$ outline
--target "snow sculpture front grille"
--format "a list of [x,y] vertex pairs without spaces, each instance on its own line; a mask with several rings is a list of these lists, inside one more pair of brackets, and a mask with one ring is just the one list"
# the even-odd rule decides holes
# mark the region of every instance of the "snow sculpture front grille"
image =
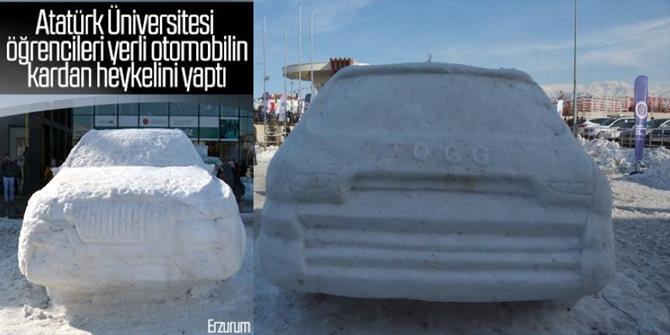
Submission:
[[149,243],[161,241],[167,229],[175,219],[170,215],[174,210],[175,205],[166,203],[84,203],[82,204],[72,204],[66,208],[66,219],[75,225],[78,234],[82,241],[98,243]]
[[[582,184],[569,184],[569,193],[562,192],[562,184],[551,182],[545,186],[530,179],[514,177],[503,177],[439,175],[414,176],[387,174],[356,174],[349,194],[350,202],[336,207],[325,205],[300,207],[298,216],[302,226],[306,270],[308,274],[338,273],[343,276],[355,277],[359,275],[401,278],[428,278],[438,273],[445,280],[466,280],[476,272],[478,278],[488,278],[544,280],[548,277],[566,280],[580,279],[582,235],[586,219],[584,204],[590,201],[591,195]],[[537,206],[538,194],[555,192],[572,205],[573,210],[567,215],[563,206],[541,208]],[[423,208],[428,211],[409,211],[405,208]],[[553,218],[548,221],[542,219],[543,215]]]
[[486,232],[483,223],[470,225],[472,229],[449,229],[450,225],[433,220],[419,219],[415,220],[391,218],[365,218],[300,215],[304,236],[305,273],[309,275],[337,274],[344,277],[390,278],[402,279],[416,278],[451,280],[495,279],[512,281],[522,278],[526,281],[541,281],[546,279],[576,281],[580,279],[581,255],[580,240],[575,230],[564,224],[565,233],[533,231],[532,224],[528,224],[526,229],[522,228],[523,224],[511,224],[519,229],[515,232],[509,231],[504,235],[494,231]]

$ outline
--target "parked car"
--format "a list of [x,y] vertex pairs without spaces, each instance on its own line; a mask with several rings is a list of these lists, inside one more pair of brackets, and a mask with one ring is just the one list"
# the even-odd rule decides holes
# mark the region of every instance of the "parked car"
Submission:
[[[670,119],[655,119],[647,121],[647,128],[645,136],[645,145],[650,145],[650,134],[654,129],[663,127],[670,126]],[[635,132],[634,128],[625,129],[621,131],[619,141],[622,146],[631,147],[635,146]]]
[[246,239],[235,198],[227,185],[213,176],[185,134],[177,129],[125,129],[87,132],[73,149],[52,180],[29,199],[20,235],[18,258],[20,270],[30,282],[47,287],[50,296],[69,297],[85,294],[128,292],[143,294],[185,289],[196,284],[228,278],[240,269],[244,254]]
[[[401,298],[440,301],[511,301],[573,298],[597,292],[614,276],[614,248],[611,219],[611,192],[608,181],[572,135],[541,88],[527,74],[514,70],[497,70],[436,63],[346,67],[335,74],[320,91],[311,108],[269,163],[260,240],[260,257],[264,276],[283,289],[368,298]],[[509,117],[507,109],[514,109],[515,117]]]
[[584,120],[584,121],[577,124],[577,133],[580,135],[585,136],[584,131],[585,128],[590,127],[601,125],[604,122],[610,119],[610,118],[605,117],[607,118],[596,118],[588,120]]
[[596,138],[603,138],[609,140],[618,140],[623,129],[629,129],[633,127],[635,123],[635,118],[611,118],[598,125],[588,126],[583,129],[583,133],[585,138],[591,139]]
[[670,125],[665,124],[665,126],[654,129],[649,133],[649,137],[650,145],[654,146],[661,145],[670,148]]

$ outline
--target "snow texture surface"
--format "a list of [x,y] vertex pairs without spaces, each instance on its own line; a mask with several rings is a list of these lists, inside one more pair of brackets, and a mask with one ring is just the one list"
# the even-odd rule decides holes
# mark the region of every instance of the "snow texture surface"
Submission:
[[299,124],[271,160],[267,178],[267,192],[260,238],[262,267],[265,277],[283,289],[366,298],[404,298],[434,301],[487,302],[577,298],[600,291],[614,275],[614,245],[611,221],[611,192],[608,181],[576,141],[540,87],[525,73],[512,69],[494,70],[453,64],[425,63],[376,66],[346,67],[329,80]]
[[[255,277],[255,328],[259,334],[466,334],[600,335],[657,334],[670,334],[670,222],[670,189],[653,187],[618,174],[609,174],[613,192],[613,218],[617,256],[616,263],[617,275],[600,293],[586,296],[575,302],[461,303],[444,303],[402,300],[346,298],[319,294],[305,294],[281,289],[270,283],[266,274],[257,270]],[[259,148],[255,184],[255,206],[262,207],[265,200],[265,173],[270,159],[278,148],[272,147],[265,149]],[[260,253],[255,251],[256,270],[261,267]],[[256,222],[256,228],[261,225],[260,210]]]
[[194,148],[190,140],[181,130],[173,129],[126,129],[122,130],[89,130],[72,150],[62,167],[91,167],[114,166],[147,166],[162,167],[198,165],[206,169],[207,166]]
[[[234,275],[226,280],[214,282],[178,292],[173,292],[173,296],[139,301],[126,299],[124,295],[112,296],[104,296],[96,295],[87,300],[67,301],[63,304],[50,299],[44,287],[28,282],[20,272],[16,262],[19,232],[21,228],[21,221],[0,218],[0,334],[28,334],[32,335],[71,334],[75,335],[92,334],[100,335],[115,334],[167,334],[184,335],[207,334],[208,319],[227,322],[243,321],[253,323],[253,248],[248,248],[242,268]],[[246,235],[247,245],[251,246],[253,242],[250,228]]]
[[584,139],[579,139],[587,152],[602,171],[613,177],[636,181],[654,187],[666,189],[670,189],[670,150],[664,147],[645,148],[642,162],[644,166],[644,174],[627,175],[634,170],[634,149],[621,147],[618,143],[608,141],[604,139],[597,139],[589,141]]
[[50,183],[30,198],[24,217],[18,249],[19,268],[30,282],[46,287],[52,299],[73,299],[92,294],[101,295],[127,294],[129,298],[162,298],[195,286],[228,278],[241,268],[245,247],[245,232],[234,196],[225,183],[209,174],[190,141],[180,130],[136,130],[94,131],[87,133],[72,151],[65,163]]

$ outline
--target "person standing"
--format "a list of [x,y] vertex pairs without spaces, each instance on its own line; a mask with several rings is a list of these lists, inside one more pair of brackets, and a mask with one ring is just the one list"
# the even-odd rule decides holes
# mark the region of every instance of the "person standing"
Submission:
[[4,200],[8,206],[6,211],[8,216],[12,215],[15,189],[15,184],[16,178],[20,177],[20,170],[18,166],[12,161],[10,159],[9,155],[5,153],[2,164],[0,166],[0,173],[2,177],[3,187],[3,194]]

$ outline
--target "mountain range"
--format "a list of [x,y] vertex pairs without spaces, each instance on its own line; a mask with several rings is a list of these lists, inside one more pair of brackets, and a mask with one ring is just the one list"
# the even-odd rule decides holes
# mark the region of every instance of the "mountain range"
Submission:
[[[577,95],[580,96],[587,95],[615,97],[632,97],[634,94],[633,84],[619,81],[599,81],[587,85],[577,84]],[[556,98],[560,96],[561,92],[566,96],[572,96],[572,86],[571,82],[566,84],[551,84],[541,85],[547,95],[551,98]],[[649,96],[658,96],[670,98],[670,85],[649,85]]]

